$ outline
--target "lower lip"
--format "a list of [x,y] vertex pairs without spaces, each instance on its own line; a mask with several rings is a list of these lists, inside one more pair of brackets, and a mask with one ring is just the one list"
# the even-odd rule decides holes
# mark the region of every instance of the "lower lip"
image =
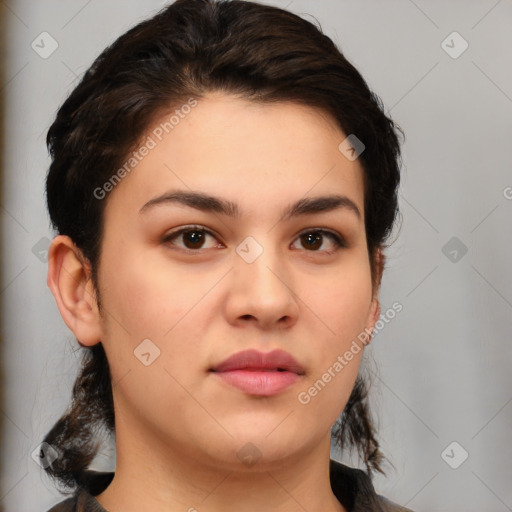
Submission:
[[280,393],[295,383],[301,377],[297,374],[289,371],[260,371],[238,370],[221,372],[213,372],[227,383],[243,391],[248,394],[262,396],[271,396]]

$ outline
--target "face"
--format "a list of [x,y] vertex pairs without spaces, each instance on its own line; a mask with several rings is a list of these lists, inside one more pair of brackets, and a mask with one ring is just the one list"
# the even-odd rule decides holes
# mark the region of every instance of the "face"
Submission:
[[[103,343],[110,364],[116,411],[116,427],[143,451],[150,445],[229,468],[239,467],[242,450],[254,450],[263,465],[307,452],[329,437],[330,428],[344,408],[354,384],[362,353],[350,348],[357,336],[377,320],[364,226],[363,170],[357,160],[351,162],[337,148],[345,136],[329,117],[314,109],[289,103],[262,105],[222,94],[210,94],[191,107],[167,133],[161,129],[170,116],[158,120],[141,140],[151,149],[139,151],[140,161],[108,195],[104,218],[104,235],[98,277],[103,316],[99,318]],[[237,370],[221,372],[223,362],[234,354],[251,349],[263,353],[258,362],[238,363]],[[277,364],[264,356],[276,350],[284,351],[300,365],[294,371],[284,359]]]

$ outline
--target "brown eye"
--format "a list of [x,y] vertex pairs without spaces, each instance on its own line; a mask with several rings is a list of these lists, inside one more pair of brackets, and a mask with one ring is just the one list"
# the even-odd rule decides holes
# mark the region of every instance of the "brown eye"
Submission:
[[[192,252],[198,252],[202,249],[215,248],[221,248],[223,246],[212,233],[207,230],[200,227],[190,226],[178,230],[166,236],[163,241],[166,244],[174,246]],[[346,247],[344,239],[336,233],[322,229],[306,231],[300,235],[297,240],[300,241],[300,248],[305,249],[309,252],[317,252],[329,254],[336,252],[339,248]],[[212,240],[208,248],[208,239]]]
[[[301,246],[309,251],[316,252],[324,252],[328,254],[336,252],[339,248],[346,247],[344,239],[336,233],[324,230],[312,230],[301,234],[298,239],[300,242]],[[320,250],[324,245],[326,239],[330,241],[330,250],[328,246],[322,250]]]
[[321,234],[318,232],[312,232],[302,235],[301,236],[301,241],[304,247],[315,250],[321,247],[323,239]]
[[210,247],[220,247],[220,243],[216,239],[212,233],[200,227],[186,227],[188,228],[183,228],[168,235],[164,238],[163,242],[170,245],[173,245],[186,250],[195,251],[209,247],[204,247],[208,239],[210,238],[214,241],[210,245]]
[[183,241],[185,246],[190,249],[196,249],[200,248],[203,244],[205,239],[205,233],[197,230],[192,231],[182,232],[183,237]]

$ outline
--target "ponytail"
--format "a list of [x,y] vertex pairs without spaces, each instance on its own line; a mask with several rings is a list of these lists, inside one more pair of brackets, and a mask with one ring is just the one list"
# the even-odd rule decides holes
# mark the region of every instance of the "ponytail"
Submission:
[[356,447],[360,458],[364,461],[368,475],[375,471],[385,474],[381,467],[384,457],[379,448],[379,443],[376,437],[376,430],[371,417],[368,401],[368,395],[369,387],[368,382],[359,375],[356,380],[353,390],[343,412],[333,428],[332,435],[337,445],[342,450],[348,447]]
[[42,441],[50,445],[59,455],[44,468],[51,478],[55,480],[66,489],[75,490],[77,486],[83,486],[87,481],[86,471],[98,452],[101,443],[97,434],[101,427],[106,428],[108,432],[114,432],[115,423],[112,392],[108,362],[102,344],[99,343],[90,349],[86,349],[82,362],[80,373],[73,386],[71,407],[61,417]]

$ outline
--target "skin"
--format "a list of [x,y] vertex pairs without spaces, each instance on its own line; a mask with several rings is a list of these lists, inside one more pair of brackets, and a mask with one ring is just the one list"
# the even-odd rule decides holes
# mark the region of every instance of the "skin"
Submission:
[[[263,105],[220,93],[209,93],[106,197],[103,238],[98,278],[102,311],[98,310],[88,264],[68,237],[58,235],[51,244],[48,282],[64,319],[82,346],[90,347],[102,340],[110,364],[115,405],[117,465],[113,483],[96,498],[110,512],[200,510],[209,512],[234,510],[288,512],[296,509],[338,511],[345,510],[331,491],[329,479],[330,430],[346,404],[355,381],[363,351],[359,352],[306,406],[298,402],[298,393],[308,389],[349,347],[358,334],[373,327],[380,313],[377,291],[372,286],[364,224],[363,170],[358,160],[349,161],[337,148],[345,136],[329,116],[316,109],[290,103]],[[291,387],[272,397],[251,396],[226,384],[208,370],[236,352],[251,348],[266,352],[278,348],[290,352],[305,369],[305,374]],[[238,204],[242,216],[235,218],[170,202],[139,211],[150,200],[172,190],[203,192]],[[282,210],[302,198],[335,194],[347,196],[359,207],[360,218],[347,207],[280,220]],[[196,224],[214,233],[204,237],[204,245],[192,245],[190,235],[164,241],[172,230]],[[322,228],[341,234],[348,247],[339,247],[326,235],[312,249],[300,234]],[[254,238],[264,251],[253,263],[247,263],[235,250],[248,235]],[[146,367],[133,353],[144,338],[159,348],[161,355]],[[250,441],[260,453],[255,464],[246,465],[236,455]]]

